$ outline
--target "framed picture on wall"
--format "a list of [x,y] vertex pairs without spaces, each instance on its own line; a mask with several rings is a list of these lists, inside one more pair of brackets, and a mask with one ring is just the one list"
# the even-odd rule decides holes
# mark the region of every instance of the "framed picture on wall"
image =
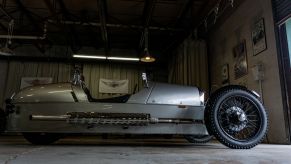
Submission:
[[100,78],[99,83],[99,92],[102,93],[113,93],[128,94],[129,90],[128,83],[129,85],[129,81],[128,79],[124,80],[105,79],[101,78]]
[[252,30],[252,40],[253,50],[253,54],[256,55],[262,52],[267,49],[266,36],[265,31],[265,27],[264,20],[262,17],[254,26]]
[[229,65],[228,64],[224,64],[222,67],[221,71],[222,81],[222,85],[228,85],[229,83]]
[[235,79],[237,79],[247,74],[248,72],[247,59],[246,42],[244,39],[243,41],[238,44],[238,45],[234,47],[234,54],[233,52],[234,60],[234,71]]

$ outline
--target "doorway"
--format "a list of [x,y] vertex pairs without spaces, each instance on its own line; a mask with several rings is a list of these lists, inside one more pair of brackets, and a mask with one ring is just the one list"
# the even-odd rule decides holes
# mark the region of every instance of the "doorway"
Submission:
[[285,103],[286,115],[285,119],[286,123],[288,129],[286,129],[289,135],[289,144],[291,140],[291,17],[290,17],[280,24],[278,28],[279,32],[280,46],[282,69],[281,73],[283,74],[284,80],[284,86],[285,88],[283,92],[285,92],[285,96],[284,96],[286,101]]

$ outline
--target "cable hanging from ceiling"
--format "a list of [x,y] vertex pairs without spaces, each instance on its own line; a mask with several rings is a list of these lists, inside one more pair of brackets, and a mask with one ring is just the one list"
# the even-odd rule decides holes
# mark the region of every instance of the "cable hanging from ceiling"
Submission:
[[[206,32],[211,26],[212,25],[215,25],[220,16],[221,16],[228,7],[234,7],[234,0],[225,0],[227,1],[224,6],[221,0],[219,0],[213,8],[208,13],[204,19],[202,19],[203,21],[198,24],[194,31],[196,30],[197,31],[200,26],[203,24]],[[213,17],[212,22],[213,20],[212,24],[209,22]]]
[[141,59],[142,62],[154,62],[156,59],[152,56],[150,55],[148,47],[148,28],[145,28],[144,35],[144,55]]
[[214,9],[214,15],[215,13],[214,18],[214,22],[213,23],[215,24],[217,20],[220,6],[221,2],[221,0],[217,3],[217,4]]
[[14,27],[14,19],[11,19],[10,23],[9,21],[8,30],[8,35],[6,45],[7,47],[7,45],[11,45],[12,43],[12,38]]
[[13,50],[12,50],[9,48],[12,43],[12,39],[14,27],[14,19],[11,19],[9,23],[8,24],[8,29],[7,29],[8,31],[5,45],[0,49],[0,55],[2,55],[9,56],[14,54]]

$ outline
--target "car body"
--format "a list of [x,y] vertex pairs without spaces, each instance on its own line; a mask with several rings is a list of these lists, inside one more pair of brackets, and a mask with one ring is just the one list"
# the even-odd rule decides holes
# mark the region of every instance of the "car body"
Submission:
[[[241,91],[245,94],[247,93],[247,98],[258,103],[258,98],[244,87],[236,86],[229,86],[217,92],[208,100],[207,105],[204,99],[204,92],[195,87],[153,82],[148,82],[145,76],[145,87],[140,91],[132,95],[125,95],[118,97],[106,99],[94,99],[82,81],[75,83],[60,83],[34,86],[25,88],[6,101],[5,116],[1,117],[5,125],[2,130],[6,132],[19,132],[23,133],[26,139],[33,143],[51,143],[45,138],[59,138],[48,135],[79,133],[92,133],[96,134],[100,133],[131,134],[174,134],[185,135],[185,138],[191,142],[196,142],[195,137],[214,135],[221,141],[225,138],[218,138],[224,135],[217,135],[217,129],[222,129],[219,124],[214,122],[217,114],[210,113],[216,110],[213,103],[219,99],[220,94],[230,90]],[[243,105],[236,107],[235,105],[226,109],[226,116],[232,126],[226,128],[226,131],[231,130],[235,132],[240,132],[248,126],[247,113],[244,113]],[[260,142],[266,133],[267,125],[265,112],[262,104],[254,104],[261,123],[260,128],[251,139],[256,139],[256,142],[237,141],[241,144],[239,148],[251,148]],[[222,142],[224,144],[232,148],[236,148],[237,144],[232,145]],[[232,142],[237,140],[228,136]],[[41,141],[35,142],[36,138]]]

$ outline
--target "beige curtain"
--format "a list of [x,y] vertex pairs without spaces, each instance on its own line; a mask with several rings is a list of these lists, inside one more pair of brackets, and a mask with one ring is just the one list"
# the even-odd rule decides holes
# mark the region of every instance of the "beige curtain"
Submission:
[[207,54],[207,46],[205,41],[203,40],[193,40],[191,38],[187,39],[178,47],[174,53],[173,57],[170,62],[169,67],[169,82],[171,83],[185,85],[193,86],[197,86],[206,91],[209,91],[208,67]]
[[99,90],[99,80],[100,78],[111,79],[121,80],[128,79],[129,81],[129,93],[132,93],[134,89],[135,85],[137,85],[137,91],[141,88],[142,88],[143,83],[142,82],[141,76],[142,70],[140,67],[136,66],[130,66],[115,64],[84,64],[83,69],[83,74],[85,78],[85,82],[91,93],[92,97],[97,98],[106,98],[120,95],[118,94],[103,94],[98,92]]
[[23,77],[52,77],[54,83],[59,82],[66,82],[70,81],[70,75],[71,65],[69,64],[60,63],[42,62],[26,62],[14,61],[10,61],[8,64],[8,71],[5,90],[4,98],[8,98],[9,97],[15,92],[19,91],[20,87],[21,79]]

